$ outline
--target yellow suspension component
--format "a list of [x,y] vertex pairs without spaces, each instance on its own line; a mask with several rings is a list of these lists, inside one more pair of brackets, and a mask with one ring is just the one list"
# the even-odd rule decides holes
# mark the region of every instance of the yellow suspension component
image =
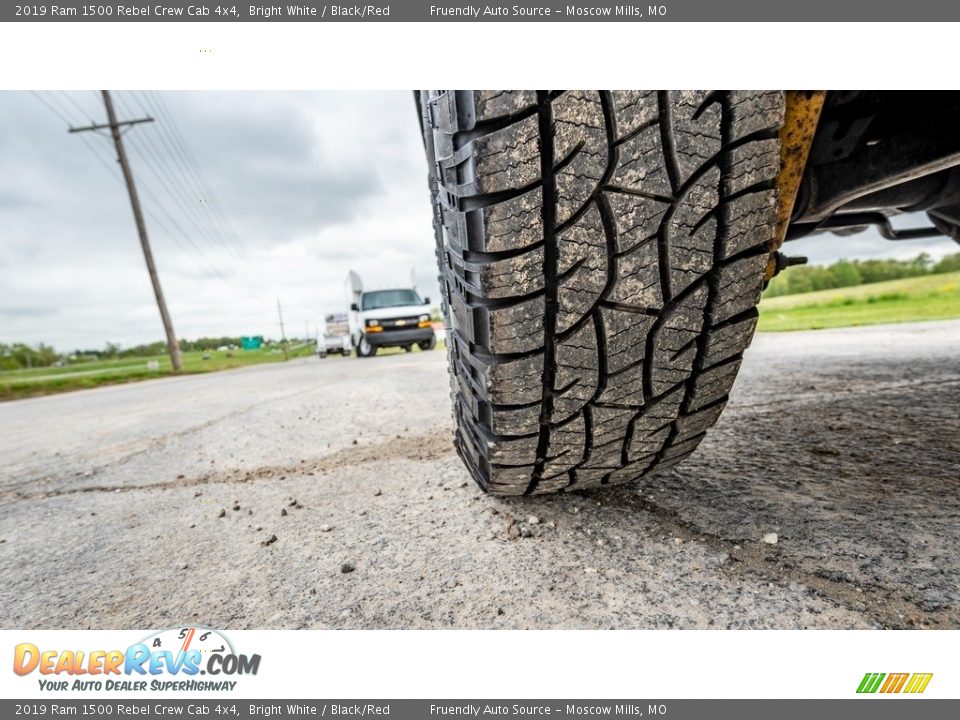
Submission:
[[776,271],[775,252],[783,245],[822,109],[827,91],[787,91],[785,95],[785,113],[784,124],[780,131],[780,169],[776,182],[779,193],[779,208],[775,233],[770,244],[771,254],[766,273],[766,280],[772,278]]

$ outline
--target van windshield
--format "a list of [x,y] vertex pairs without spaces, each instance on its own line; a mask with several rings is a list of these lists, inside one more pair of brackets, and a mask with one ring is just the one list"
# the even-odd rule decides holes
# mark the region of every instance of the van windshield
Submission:
[[394,290],[387,290],[364,293],[362,297],[362,301],[361,310],[373,310],[392,307],[422,305],[422,301],[418,294],[412,289],[398,289]]

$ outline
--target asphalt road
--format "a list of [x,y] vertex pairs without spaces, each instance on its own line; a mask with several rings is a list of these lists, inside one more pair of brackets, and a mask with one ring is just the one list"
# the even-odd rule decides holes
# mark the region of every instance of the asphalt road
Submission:
[[[451,448],[445,356],[439,352],[360,359],[307,360],[106,388],[0,404],[0,625],[4,628],[161,628],[186,621],[224,628],[959,628],[960,617],[960,321],[757,336],[725,414],[695,454],[676,470],[624,488],[531,499],[498,500],[480,494]],[[529,537],[516,537],[520,524],[530,529]]]

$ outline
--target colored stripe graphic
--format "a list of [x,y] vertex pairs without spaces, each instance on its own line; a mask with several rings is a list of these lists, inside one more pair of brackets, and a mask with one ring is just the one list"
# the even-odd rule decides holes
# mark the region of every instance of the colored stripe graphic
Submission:
[[866,673],[856,692],[859,693],[872,693],[876,692],[885,676],[885,673]]
[[923,693],[932,678],[933,673],[915,673],[912,676],[904,692],[907,693]]
[[899,693],[907,680],[909,673],[890,673],[881,688],[879,692],[884,693]]
[[905,693],[916,694],[923,693],[932,678],[933,673],[892,673],[888,675],[883,673],[871,673],[867,672],[864,676],[856,691],[859,694],[867,694],[878,693],[887,694]]

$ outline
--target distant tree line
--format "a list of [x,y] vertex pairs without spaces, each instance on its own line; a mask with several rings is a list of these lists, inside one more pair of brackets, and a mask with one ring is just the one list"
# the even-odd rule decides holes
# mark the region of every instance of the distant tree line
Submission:
[[960,253],[948,255],[935,263],[927,253],[921,253],[917,257],[907,260],[882,259],[860,260],[840,260],[825,266],[797,266],[786,269],[773,279],[765,293],[766,297],[786,295],[846,287],[911,277],[960,271]]
[[[101,349],[79,349],[66,353],[57,352],[54,348],[43,343],[33,346],[24,343],[0,344],[0,370],[17,370],[113,359],[153,357],[165,355],[167,351],[166,342],[158,341],[124,348],[116,343],[108,343]],[[223,347],[238,349],[241,345],[241,337],[222,336],[224,337],[205,337],[194,340],[180,339],[179,344],[182,352],[201,351],[211,351]],[[270,345],[273,341],[265,340],[263,345]],[[295,338],[291,342],[299,342]]]
[[0,342],[0,369],[5,370],[27,369],[35,367],[47,367],[57,363],[61,356],[51,347],[42,343],[34,347],[21,343],[6,344]]

